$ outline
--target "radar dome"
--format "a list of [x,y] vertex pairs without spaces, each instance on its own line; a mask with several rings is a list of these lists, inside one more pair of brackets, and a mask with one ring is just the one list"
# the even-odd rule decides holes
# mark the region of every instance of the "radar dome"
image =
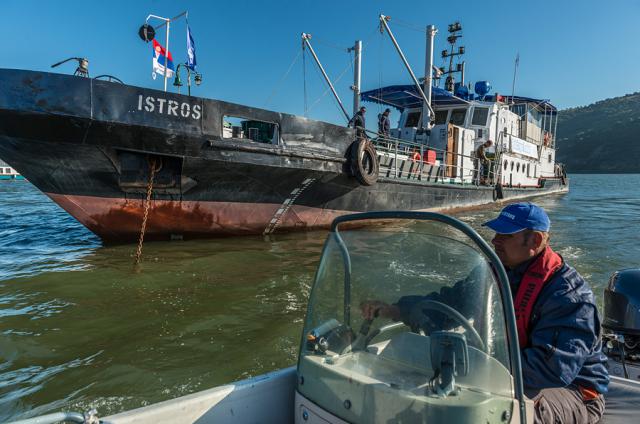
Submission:
[[474,90],[477,95],[482,97],[489,93],[491,89],[491,84],[487,81],[479,81],[475,83],[475,90]]

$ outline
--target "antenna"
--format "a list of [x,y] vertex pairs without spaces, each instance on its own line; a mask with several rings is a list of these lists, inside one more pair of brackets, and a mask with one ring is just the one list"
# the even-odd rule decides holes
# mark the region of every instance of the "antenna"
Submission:
[[462,56],[465,52],[465,46],[459,46],[456,52],[455,45],[458,39],[462,37],[460,33],[462,29],[461,23],[457,21],[448,25],[448,31],[450,35],[446,39],[451,46],[449,51],[443,49],[440,56],[444,59],[449,58],[449,66],[447,71],[444,67],[440,69],[441,73],[447,75],[445,82],[445,89],[450,92],[454,92],[455,84],[455,79],[453,74],[457,72],[464,73],[464,67],[463,63],[458,63],[454,69],[453,60],[455,56]]
[[518,52],[515,60],[514,71],[514,75],[513,79],[512,90],[511,102],[513,105],[514,101],[515,88],[517,72],[519,64],[519,52]]
[[88,68],[89,63],[88,59],[76,57],[72,57],[51,65],[51,68],[54,68],[67,62],[75,59],[79,63],[74,73],[75,76],[89,77],[89,73]]

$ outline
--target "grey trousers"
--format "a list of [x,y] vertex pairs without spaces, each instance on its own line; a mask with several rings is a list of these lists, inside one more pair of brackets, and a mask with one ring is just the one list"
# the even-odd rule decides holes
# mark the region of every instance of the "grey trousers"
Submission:
[[525,390],[526,395],[535,402],[535,411],[534,424],[594,424],[599,422],[604,412],[605,405],[603,396],[601,394],[598,398],[588,401],[584,401],[578,388],[567,387],[563,388],[551,388],[535,391]]

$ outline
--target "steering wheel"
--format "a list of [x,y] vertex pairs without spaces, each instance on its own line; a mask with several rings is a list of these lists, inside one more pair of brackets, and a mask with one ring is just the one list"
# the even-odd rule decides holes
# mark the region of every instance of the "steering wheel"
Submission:
[[424,299],[415,304],[409,312],[410,322],[420,324],[421,326],[432,321],[424,314],[424,310],[433,310],[442,313],[453,320],[464,328],[469,335],[471,340],[475,345],[480,347],[483,352],[487,353],[485,345],[480,335],[464,316],[450,306],[438,301],[428,299]]

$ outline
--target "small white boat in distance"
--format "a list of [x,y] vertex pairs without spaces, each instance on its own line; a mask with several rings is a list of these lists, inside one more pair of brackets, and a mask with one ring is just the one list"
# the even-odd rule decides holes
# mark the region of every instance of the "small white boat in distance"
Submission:
[[0,159],[0,180],[7,180],[24,179],[16,170],[11,167],[6,163]]

